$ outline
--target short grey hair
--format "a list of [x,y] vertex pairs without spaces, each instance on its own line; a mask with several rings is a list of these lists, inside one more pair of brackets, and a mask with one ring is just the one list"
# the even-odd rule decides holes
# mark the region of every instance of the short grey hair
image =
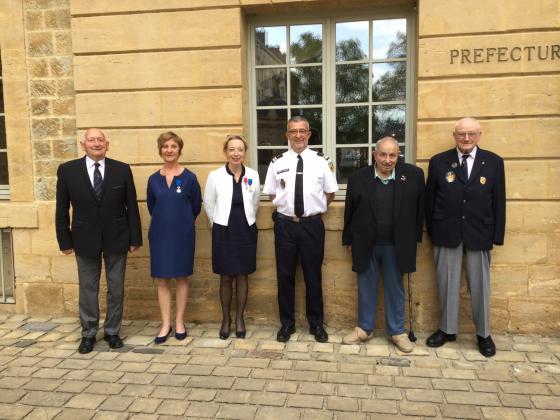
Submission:
[[289,129],[289,127],[290,123],[301,122],[305,122],[308,130],[310,129],[310,125],[308,119],[300,115],[295,115],[297,116],[293,116],[288,120],[287,125],[287,129]]
[[400,146],[398,142],[394,137],[390,136],[386,136],[378,140],[375,144],[375,150],[377,150],[383,142],[388,141],[392,142],[395,146],[396,144],[397,149],[400,149]]

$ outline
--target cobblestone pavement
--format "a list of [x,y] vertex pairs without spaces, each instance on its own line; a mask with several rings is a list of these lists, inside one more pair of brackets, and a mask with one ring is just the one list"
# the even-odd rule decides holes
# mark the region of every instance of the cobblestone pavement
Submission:
[[420,336],[415,351],[409,355],[401,354],[383,337],[377,337],[363,346],[341,346],[341,337],[346,331],[329,329],[330,343],[318,343],[301,327],[287,344],[275,342],[275,327],[269,326],[249,327],[247,339],[218,340],[218,326],[209,324],[189,325],[189,338],[181,342],[171,338],[165,345],[155,346],[152,341],[159,330],[159,322],[126,321],[121,332],[125,342],[125,348],[111,351],[101,339],[92,353],[81,355],[76,351],[80,330],[77,318],[56,318],[21,315],[0,315],[0,418],[19,419],[169,419],[186,418],[279,419],[358,419],[399,418],[411,416],[480,419],[560,419],[560,337],[494,336],[499,351],[495,357],[487,359],[478,354],[473,335],[463,335],[455,342],[438,349],[431,349],[424,346],[425,335]]

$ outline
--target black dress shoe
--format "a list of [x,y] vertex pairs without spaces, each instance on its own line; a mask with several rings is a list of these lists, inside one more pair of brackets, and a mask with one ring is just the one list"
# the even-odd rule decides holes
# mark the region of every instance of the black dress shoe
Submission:
[[[231,318],[228,323],[226,323],[223,319],[222,324],[222,326],[219,333],[219,338],[223,340],[225,340],[229,338],[231,330]],[[227,325],[227,329],[226,330],[226,325]]]
[[327,342],[328,340],[328,334],[323,327],[324,326],[317,326],[313,327],[310,327],[309,332],[310,334],[314,335],[316,341],[322,343]]
[[185,331],[182,333],[175,332],[175,338],[180,341],[185,340],[188,335],[186,328],[186,326],[184,326]]
[[491,357],[495,355],[496,353],[496,348],[494,343],[490,335],[488,337],[484,338],[481,337],[477,335],[477,338],[479,350],[482,355],[486,357]]
[[277,341],[280,342],[288,342],[291,336],[295,331],[295,327],[290,327],[282,326],[279,330],[277,334]]
[[154,338],[154,343],[159,345],[165,343],[170,335],[172,334],[172,329],[170,326],[168,333],[164,336],[156,336],[155,340]]
[[443,345],[447,342],[451,342],[456,340],[456,335],[454,334],[448,334],[440,330],[438,330],[429,337],[426,342],[427,346],[432,347],[439,347]]
[[89,353],[93,350],[96,339],[95,337],[82,337],[80,344],[78,348],[78,352],[81,354],[85,354]]
[[238,338],[242,338],[243,340],[246,336],[246,330],[242,330],[244,331],[236,331],[236,337]]
[[123,347],[123,343],[121,339],[118,335],[109,335],[105,334],[104,336],[104,340],[108,343],[110,348],[113,349],[121,348]]

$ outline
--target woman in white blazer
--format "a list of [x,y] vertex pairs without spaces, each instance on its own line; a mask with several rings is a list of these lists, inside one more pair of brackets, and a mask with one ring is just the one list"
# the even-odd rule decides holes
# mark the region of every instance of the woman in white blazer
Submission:
[[256,214],[259,206],[260,184],[258,172],[243,165],[247,148],[247,141],[240,135],[227,135],[223,148],[227,160],[227,164],[209,173],[204,194],[204,209],[212,225],[212,260],[213,272],[220,275],[220,298],[223,315],[223,319],[219,335],[221,339],[226,339],[230,336],[231,324],[231,316],[230,312],[233,283],[235,278],[237,303],[236,322],[236,337],[245,338],[246,332],[244,316],[248,292],[248,275],[256,271],[256,255],[257,237]]

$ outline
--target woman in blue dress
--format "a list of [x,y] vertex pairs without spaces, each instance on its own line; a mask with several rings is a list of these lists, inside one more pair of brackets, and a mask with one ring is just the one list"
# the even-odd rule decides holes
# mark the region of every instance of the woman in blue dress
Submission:
[[230,311],[233,283],[235,279],[237,309],[236,314],[236,336],[243,339],[246,333],[244,314],[248,293],[248,275],[256,270],[256,255],[257,237],[256,214],[259,206],[260,186],[258,172],[243,165],[248,144],[242,136],[235,135],[226,137],[223,149],[227,159],[227,163],[209,174],[204,193],[204,207],[212,226],[212,260],[213,272],[220,275],[220,298],[223,315],[223,319],[219,335],[220,339],[227,339],[230,334],[231,315]]
[[183,140],[173,132],[167,132],[160,135],[157,140],[158,149],[164,163],[162,168],[149,177],[147,189],[147,204],[151,219],[148,235],[150,250],[151,275],[157,283],[158,297],[162,320],[161,330],[155,340],[155,344],[162,344],[172,334],[171,315],[171,279],[176,278],[176,300],[175,337],[180,341],[188,336],[183,320],[188,294],[188,276],[192,275],[195,245],[195,220],[201,209],[201,195],[200,186],[195,175],[178,163],[184,145]]

